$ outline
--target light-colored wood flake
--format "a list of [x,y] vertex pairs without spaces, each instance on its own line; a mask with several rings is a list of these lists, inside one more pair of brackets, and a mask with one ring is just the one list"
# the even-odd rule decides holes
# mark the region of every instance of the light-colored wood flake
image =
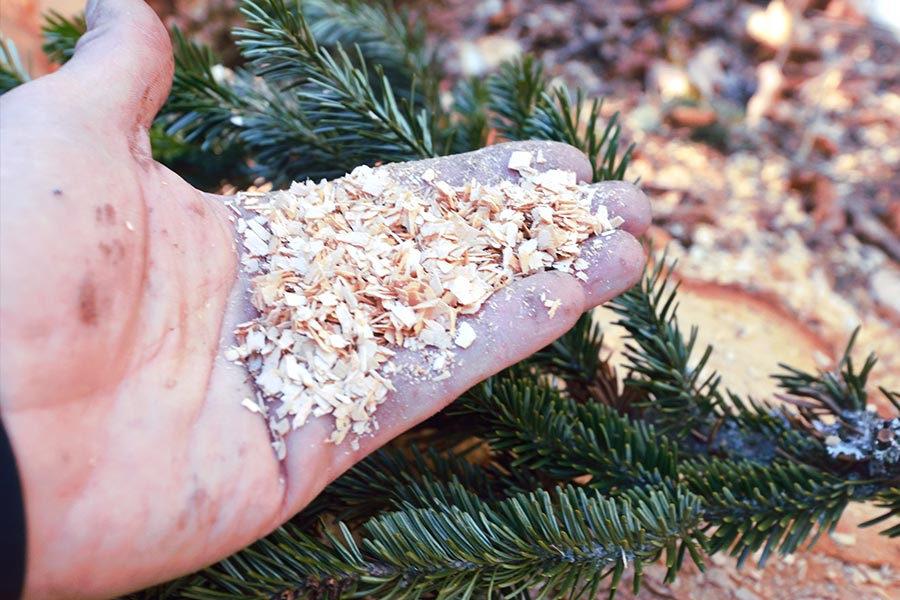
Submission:
[[463,322],[458,327],[456,336],[454,342],[456,345],[462,348],[469,348],[476,338],[476,332],[468,322]]
[[525,151],[513,151],[510,156],[507,167],[511,170],[522,172],[523,171],[532,171],[531,166],[534,156],[531,152]]
[[544,299],[543,302],[544,305],[547,309],[548,316],[551,320],[554,317],[562,303],[561,299]]
[[[592,235],[605,235],[623,222],[618,216],[611,219],[603,206],[591,213],[594,188],[578,185],[574,172],[550,169],[540,173],[531,166],[547,162],[541,154],[519,151],[511,154],[507,167],[522,175],[518,182],[504,181],[495,185],[449,185],[430,167],[420,175],[422,189],[412,190],[389,179],[388,171],[361,167],[333,182],[297,182],[286,191],[242,193],[238,196],[235,224],[246,251],[241,260],[242,268],[251,275],[252,301],[260,316],[235,328],[237,344],[225,352],[226,359],[246,365],[257,388],[257,400],[244,399],[243,406],[266,417],[277,457],[287,454],[283,437],[315,417],[331,416],[335,424],[330,440],[337,444],[349,436],[351,447],[359,447],[358,437],[377,430],[376,409],[395,388],[390,378],[398,371],[392,360],[399,349],[422,353],[422,365],[413,375],[437,382],[450,377],[456,350],[470,348],[479,335],[468,316],[476,313],[495,291],[531,273],[554,267],[586,281],[589,263],[579,256],[581,244]],[[564,300],[543,298],[543,303],[552,319]]]

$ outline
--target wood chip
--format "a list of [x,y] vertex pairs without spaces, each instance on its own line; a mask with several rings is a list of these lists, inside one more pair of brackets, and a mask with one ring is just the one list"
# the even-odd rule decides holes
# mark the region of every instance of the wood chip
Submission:
[[533,172],[531,166],[533,158],[533,153],[526,151],[513,151],[510,156],[507,167],[511,170],[522,172],[525,171]]
[[[241,258],[242,268],[251,275],[252,301],[260,316],[235,328],[236,346],[226,351],[226,359],[246,365],[259,392],[256,400],[244,399],[243,406],[266,417],[276,456],[286,456],[285,434],[306,424],[311,416],[334,418],[332,442],[339,443],[350,435],[350,447],[359,447],[357,437],[377,430],[376,411],[394,388],[390,377],[397,371],[391,360],[399,348],[422,353],[422,367],[413,375],[438,382],[450,376],[455,351],[471,347],[478,335],[465,316],[473,314],[500,288],[531,273],[552,268],[586,279],[587,261],[579,257],[581,243],[593,235],[604,234],[622,223],[602,209],[592,214],[593,187],[577,185],[575,172],[554,170],[537,173],[531,152],[515,151],[507,166],[521,174],[520,181],[486,185],[473,182],[455,187],[441,180],[432,168],[420,174],[424,189],[415,193],[388,178],[385,171],[362,167],[333,182],[297,182],[285,191],[239,194],[237,201],[244,212],[234,220],[247,253]],[[552,319],[564,300],[542,298]]]
[[548,317],[552,319],[555,315],[562,303],[561,299],[550,300],[552,299],[544,299],[543,302],[544,306],[548,309]]
[[476,338],[476,333],[469,323],[463,322],[458,327],[456,336],[454,341],[456,345],[462,348],[469,348]]

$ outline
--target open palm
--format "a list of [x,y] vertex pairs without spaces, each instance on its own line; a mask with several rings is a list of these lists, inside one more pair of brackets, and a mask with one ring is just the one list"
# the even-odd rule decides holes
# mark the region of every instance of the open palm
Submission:
[[[35,596],[105,596],[132,590],[199,568],[263,536],[306,505],[324,486],[374,448],[442,408],[475,382],[530,354],[567,330],[582,312],[626,289],[640,274],[644,254],[632,234],[642,234],[650,219],[646,200],[631,186],[610,183],[598,197],[626,221],[625,230],[591,242],[583,255],[591,262],[586,283],[553,271],[520,280],[472,319],[476,331],[489,332],[461,353],[451,378],[435,383],[395,380],[396,391],[380,409],[378,434],[362,439],[360,451],[325,443],[331,424],[317,419],[288,437],[288,459],[276,461],[264,421],[241,406],[241,399],[255,395],[244,369],[223,359],[235,325],[252,317],[247,280],[238,273],[239,244],[224,200],[198,191],[151,158],[147,129],[171,85],[172,56],[166,31],[142,1],[99,2],[89,14],[89,30],[65,68],[10,92],[0,100],[0,200],[0,346],[0,410],[16,454],[24,488],[28,537],[26,593]],[[395,179],[413,186],[428,165],[450,184],[476,178],[485,182],[513,176],[506,168],[510,144],[472,154],[386,167]],[[563,167],[590,174],[585,157],[561,144],[529,143],[514,148],[542,148],[547,168]],[[565,300],[553,319],[539,306],[546,290]],[[397,360],[415,364],[420,357],[405,351]]]

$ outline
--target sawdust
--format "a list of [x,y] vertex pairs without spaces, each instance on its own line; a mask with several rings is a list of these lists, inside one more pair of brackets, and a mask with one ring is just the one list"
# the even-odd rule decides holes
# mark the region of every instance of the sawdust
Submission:
[[[515,280],[542,270],[557,269],[585,280],[588,262],[580,257],[581,244],[591,236],[603,234],[622,224],[621,218],[610,219],[604,206],[591,211],[595,188],[577,183],[575,172],[559,170],[538,171],[531,166],[536,157],[522,150],[511,154],[508,167],[521,175],[519,181],[484,186],[474,181],[462,186],[450,186],[429,169],[421,174],[422,190],[414,191],[391,180],[386,171],[361,167],[337,181],[295,183],[286,191],[240,194],[237,201],[244,214],[235,220],[246,250],[241,265],[251,275],[252,301],[260,315],[236,328],[237,344],[226,352],[227,358],[245,365],[257,387],[257,397],[244,399],[243,406],[266,417],[278,458],[286,456],[285,435],[315,417],[332,416],[335,425],[329,441],[340,443],[351,433],[351,445],[358,448],[358,436],[377,430],[376,409],[394,388],[390,376],[397,370],[391,358],[402,348],[423,354],[422,376],[437,381],[450,377],[458,351],[472,347],[479,335],[466,318],[477,313],[492,294]],[[551,319],[561,304],[561,299],[543,299]]]

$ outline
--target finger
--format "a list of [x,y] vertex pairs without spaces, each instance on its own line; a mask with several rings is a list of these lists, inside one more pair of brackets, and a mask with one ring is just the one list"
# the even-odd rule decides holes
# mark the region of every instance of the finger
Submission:
[[[287,436],[286,470],[288,474],[287,507],[302,501],[305,489],[292,487],[298,473],[309,473],[309,458],[313,452],[322,451],[317,462],[325,468],[315,475],[329,482],[371,452],[406,430],[442,409],[460,394],[483,379],[524,358],[561,335],[571,327],[585,308],[585,298],[580,284],[572,276],[556,271],[547,271],[519,280],[495,293],[484,305],[478,315],[465,319],[476,331],[476,340],[467,348],[456,348],[448,371],[450,376],[442,379],[439,371],[432,370],[434,356],[416,351],[402,350],[392,359],[397,371],[390,378],[396,389],[374,414],[378,425],[373,434],[358,437],[359,448],[354,451],[349,438],[339,445],[322,443],[330,435],[331,417],[315,419]],[[565,299],[552,317],[542,302],[549,295]],[[527,333],[523,334],[522,323],[527,323]]]
[[446,403],[485,378],[527,357],[556,339],[571,328],[583,312],[608,300],[629,288],[640,277],[644,261],[643,249],[633,237],[623,231],[616,234],[592,240],[589,251],[581,255],[590,263],[585,272],[589,279],[583,282],[572,275],[552,270],[544,271],[516,281],[494,293],[475,317],[459,320],[469,323],[476,332],[476,338],[468,348],[456,348],[449,378],[439,379],[436,373],[428,375],[434,359],[417,352],[401,351],[395,359],[397,373],[392,380],[397,390],[387,404],[378,413],[382,429],[400,425],[403,429],[390,432],[390,437],[433,414],[443,406],[428,406],[427,402],[415,402],[415,398],[437,398]]
[[605,206],[611,218],[618,216],[625,220],[619,228],[635,236],[642,236],[649,227],[651,220],[650,202],[647,196],[633,184],[622,181],[609,181],[593,184],[595,192],[592,203],[592,210],[596,211],[599,206]]
[[504,180],[518,181],[519,172],[508,168],[513,151],[528,152],[532,154],[533,161],[531,166],[540,172],[555,169],[571,170],[575,172],[580,180],[590,180],[592,173],[591,165],[586,156],[578,149],[564,143],[548,141],[522,141],[494,145],[471,152],[444,157],[411,162],[385,165],[382,169],[386,169],[394,180],[407,184],[414,188],[425,185],[420,176],[429,168],[433,170],[437,180],[456,186],[460,186],[474,180],[484,185],[495,185]]
[[[473,179],[485,185],[494,185],[503,180],[517,181],[519,172],[508,168],[510,158],[513,152],[530,152],[534,159],[532,166],[539,171],[554,169],[570,170],[575,172],[579,181],[591,180],[592,172],[590,162],[584,154],[576,148],[559,142],[543,141],[525,141],[500,144],[467,153],[445,157],[404,163],[391,164],[381,167],[390,173],[391,178],[414,189],[427,185],[421,178],[422,174],[429,169],[434,171],[436,179],[454,186],[461,186]],[[595,191],[592,207],[595,211],[600,204],[606,206],[610,217],[621,216],[624,220],[622,229],[636,236],[642,235],[649,226],[651,219],[650,205],[647,196],[632,184],[621,181],[611,181],[593,184]]]
[[589,264],[581,273],[586,279],[579,279],[586,302],[586,310],[604,303],[633,286],[641,276],[646,259],[645,250],[638,240],[626,231],[616,230],[592,238],[585,242],[579,256]]
[[[435,368],[438,353],[402,350],[393,359],[396,369],[391,380],[396,389],[378,409],[376,416],[378,427],[372,435],[359,437],[359,450],[353,450],[348,441],[336,446],[327,444],[325,451],[331,455],[322,464],[328,465],[327,480],[331,480],[368,454],[394,437],[444,408],[454,399],[478,382],[527,357],[568,331],[583,312],[610,299],[629,288],[641,276],[644,260],[643,249],[634,237],[625,232],[617,232],[613,235],[595,239],[583,257],[589,261],[588,281],[583,282],[571,275],[555,271],[540,272],[515,282],[495,293],[478,314],[459,321],[469,323],[476,332],[475,340],[466,348],[454,348],[454,355],[446,367]],[[330,424],[327,419],[317,421],[314,430],[293,432],[288,438],[287,471],[292,474],[306,468],[313,437],[326,438]]]
[[101,112],[127,131],[137,126],[147,130],[169,93],[174,68],[172,50],[167,31],[153,10],[142,0],[99,0],[89,2],[86,15],[87,31],[78,42],[74,55],[53,77],[66,81],[75,92],[68,95],[65,101],[77,103],[83,110]]

